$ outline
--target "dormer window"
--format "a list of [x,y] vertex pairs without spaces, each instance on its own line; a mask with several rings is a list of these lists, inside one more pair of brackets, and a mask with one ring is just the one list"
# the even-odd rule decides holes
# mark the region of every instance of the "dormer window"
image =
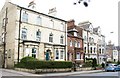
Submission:
[[74,36],[77,36],[77,32],[74,32]]

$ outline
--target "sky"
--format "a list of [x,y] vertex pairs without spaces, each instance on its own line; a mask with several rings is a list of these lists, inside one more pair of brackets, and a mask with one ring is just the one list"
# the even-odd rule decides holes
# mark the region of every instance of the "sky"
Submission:
[[[111,40],[113,44],[118,45],[118,3],[120,0],[90,0],[90,2],[88,2],[88,7],[84,7],[83,3],[77,4],[78,5],[73,5],[73,3],[79,1],[77,0],[34,0],[36,4],[36,10],[42,13],[48,14],[49,10],[50,9],[56,7],[57,12],[56,17],[63,19],[67,21],[71,19],[74,19],[75,21],[76,26],[78,23],[86,21],[90,21],[92,24],[94,28],[99,26],[101,27],[101,31],[102,33],[106,38],[105,37],[107,44],[109,40]],[[27,8],[28,4],[33,0],[10,0],[10,2],[14,3]],[[5,0],[0,0],[0,9],[2,8],[5,2]],[[109,33],[112,32],[114,33]]]

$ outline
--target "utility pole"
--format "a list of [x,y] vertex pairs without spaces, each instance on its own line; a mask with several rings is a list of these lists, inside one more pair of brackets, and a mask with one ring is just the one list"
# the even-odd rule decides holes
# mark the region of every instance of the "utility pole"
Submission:
[[3,68],[6,68],[6,28],[8,21],[7,14],[8,8],[6,8],[5,17],[3,20],[4,20],[4,46],[3,44],[4,48],[4,59]]

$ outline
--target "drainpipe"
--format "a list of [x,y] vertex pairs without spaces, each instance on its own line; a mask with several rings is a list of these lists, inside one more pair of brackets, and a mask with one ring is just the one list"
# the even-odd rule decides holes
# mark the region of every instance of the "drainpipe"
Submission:
[[4,31],[4,59],[3,68],[6,68],[6,56],[7,58],[6,49],[6,32],[7,20],[8,20],[7,16],[8,12],[8,8],[6,8],[5,18],[5,22]]
[[67,24],[65,24],[65,61],[67,61],[67,46],[66,41],[67,43],[66,39],[67,41]]
[[19,23],[19,27],[18,40],[18,54],[17,63],[19,63],[19,59],[20,49],[20,34],[21,22],[21,18],[22,8],[20,8],[20,12]]

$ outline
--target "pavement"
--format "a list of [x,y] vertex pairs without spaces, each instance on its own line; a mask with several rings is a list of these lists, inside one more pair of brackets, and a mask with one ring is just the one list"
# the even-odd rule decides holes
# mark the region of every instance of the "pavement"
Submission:
[[93,73],[102,72],[105,70],[94,70],[84,71],[80,71],[72,72],[74,71],[70,72],[58,73],[51,73],[37,74],[33,74],[31,73],[18,71],[10,69],[0,69],[0,73],[2,70],[2,73],[7,72],[16,73],[14,74],[19,74],[21,76],[65,76],[78,74]]

